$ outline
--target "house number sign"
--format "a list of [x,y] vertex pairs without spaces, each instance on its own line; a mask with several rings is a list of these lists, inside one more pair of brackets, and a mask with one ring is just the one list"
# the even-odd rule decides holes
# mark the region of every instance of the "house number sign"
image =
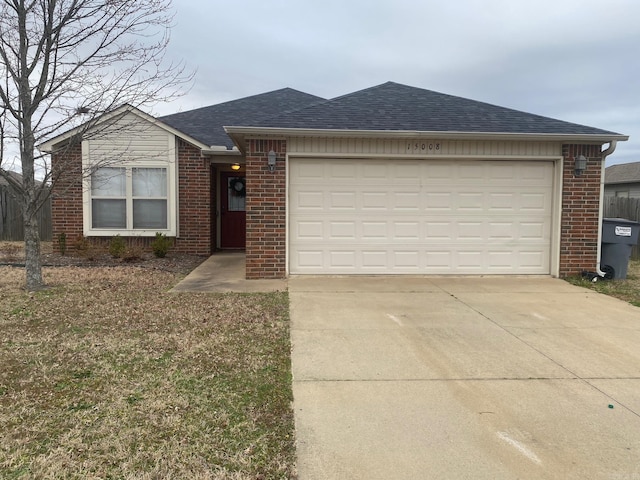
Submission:
[[441,144],[438,142],[423,142],[417,141],[419,142],[407,142],[407,153],[432,153],[437,152],[441,150]]

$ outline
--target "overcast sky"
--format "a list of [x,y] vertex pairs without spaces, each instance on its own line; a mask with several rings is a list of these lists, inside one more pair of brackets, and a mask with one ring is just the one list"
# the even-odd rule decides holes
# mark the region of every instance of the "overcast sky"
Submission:
[[630,135],[630,141],[620,143],[606,165],[640,161],[640,1],[634,0],[321,0],[174,0],[176,15],[168,57],[183,60],[198,73],[188,94],[169,104],[158,106],[153,113],[168,114],[287,87],[329,98],[392,81]]

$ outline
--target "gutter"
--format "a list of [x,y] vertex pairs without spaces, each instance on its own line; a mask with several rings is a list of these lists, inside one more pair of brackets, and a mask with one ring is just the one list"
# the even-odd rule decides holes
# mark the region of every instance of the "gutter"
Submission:
[[201,149],[201,154],[209,156],[238,156],[242,154],[239,149],[235,146],[230,149],[225,146],[219,146],[213,145],[209,147]]
[[398,138],[437,138],[443,140],[505,140],[509,141],[520,140],[551,141],[566,143],[601,143],[623,141],[628,140],[628,136],[610,132],[603,132],[599,134],[569,134],[535,133],[478,132],[458,131],[424,131],[402,130],[369,130],[347,129],[322,129],[267,127],[235,126],[224,126],[225,132],[235,140],[246,136],[305,137],[351,137],[366,138],[375,137]]
[[617,140],[612,140],[606,150],[602,151],[602,163],[601,174],[600,189],[599,212],[598,234],[597,245],[597,255],[596,272],[600,278],[604,278],[606,274],[601,269],[601,259],[602,249],[601,245],[602,239],[602,227],[604,208],[604,193],[605,171],[605,165],[606,157],[613,153],[617,146]]

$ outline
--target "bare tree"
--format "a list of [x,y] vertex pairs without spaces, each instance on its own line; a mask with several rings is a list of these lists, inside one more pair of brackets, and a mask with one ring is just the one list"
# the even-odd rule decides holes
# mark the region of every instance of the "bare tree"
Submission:
[[[172,19],[171,0],[0,0],[0,148],[0,174],[9,184],[11,190],[22,206],[25,236],[26,284],[29,291],[43,287],[40,257],[40,242],[36,215],[62,171],[52,171],[46,152],[39,152],[37,146],[48,138],[78,128],[74,139],[66,143],[66,148],[74,148],[85,133],[98,134],[104,114],[123,104],[149,108],[176,95],[178,86],[190,80],[182,64],[167,64],[164,60]],[[20,182],[6,172],[18,163],[23,173]]]

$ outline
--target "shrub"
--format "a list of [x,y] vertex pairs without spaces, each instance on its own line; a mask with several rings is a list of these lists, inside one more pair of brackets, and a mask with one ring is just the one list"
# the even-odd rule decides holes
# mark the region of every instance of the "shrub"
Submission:
[[139,261],[144,258],[144,253],[142,248],[135,245],[127,247],[121,258],[124,262],[131,263]]
[[97,251],[96,247],[89,241],[89,239],[81,235],[79,235],[74,243],[75,249],[78,255],[92,261],[95,259]]
[[157,232],[154,240],[151,244],[152,249],[154,254],[157,258],[164,258],[172,245],[171,239],[167,238],[165,234]]
[[112,237],[110,241],[109,248],[109,252],[112,257],[117,258],[123,258],[127,249],[125,241],[120,235],[115,235],[117,236]]
[[66,234],[63,232],[58,235],[58,243],[60,252],[62,256],[65,256],[66,252]]

